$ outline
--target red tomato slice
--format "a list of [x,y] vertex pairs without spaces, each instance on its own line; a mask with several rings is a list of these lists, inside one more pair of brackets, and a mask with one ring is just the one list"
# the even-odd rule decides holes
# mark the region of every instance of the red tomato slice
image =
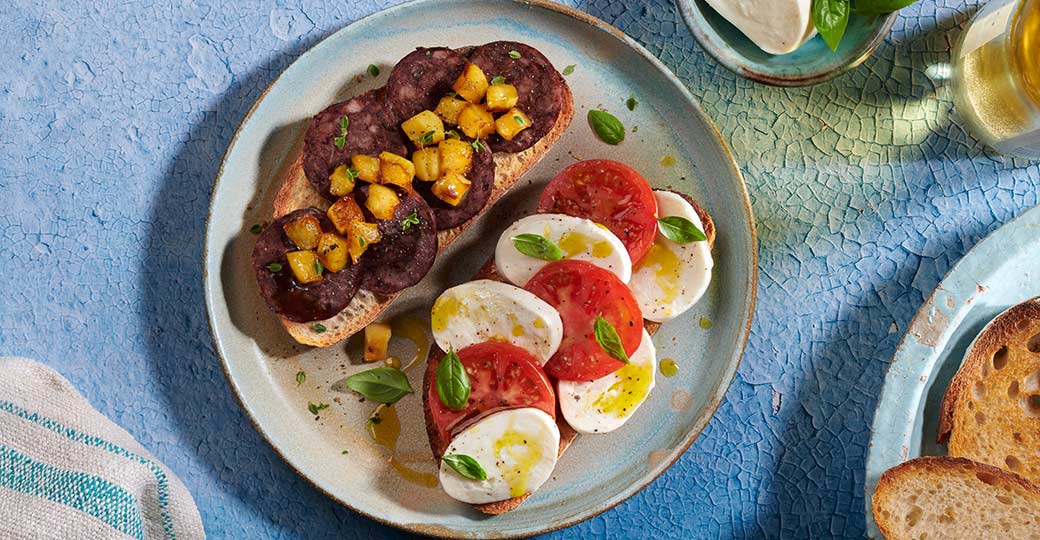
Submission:
[[[438,434],[436,442],[445,446],[449,443],[453,436],[476,420],[491,413],[512,408],[535,407],[555,418],[556,414],[555,394],[551,384],[535,357],[523,349],[511,344],[502,342],[485,342],[466,347],[456,352],[469,376],[471,389],[467,407],[458,410],[450,409],[441,402],[437,390],[435,376],[437,367],[443,358],[431,358],[427,368],[428,385],[426,398],[431,421]],[[440,454],[444,448],[435,449]]]
[[597,315],[602,315],[618,333],[625,351],[630,356],[638,347],[642,338],[643,320],[640,309],[629,288],[611,272],[581,260],[563,260],[547,264],[523,287],[559,310],[564,327],[563,338],[559,349],[544,366],[545,371],[552,377],[562,380],[591,381],[612,373],[624,366],[623,362],[614,358],[604,351],[595,338],[594,325]]
[[634,265],[647,253],[655,238],[657,227],[657,203],[649,184],[637,171],[619,162],[608,160],[586,160],[571,165],[560,171],[543,192],[538,205],[538,211],[542,213],[559,213],[589,219],[605,226],[622,240]]

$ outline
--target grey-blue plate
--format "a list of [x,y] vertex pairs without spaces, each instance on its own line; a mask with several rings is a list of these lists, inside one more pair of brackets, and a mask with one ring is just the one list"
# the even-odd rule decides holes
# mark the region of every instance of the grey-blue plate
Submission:
[[[736,165],[720,135],[688,91],[659,61],[617,30],[585,14],[547,2],[439,0],[403,4],[358,21],[326,38],[287,68],[253,106],[228,149],[213,191],[205,248],[205,293],[215,345],[233,388],[258,429],[284,459],[313,484],[350,508],[383,522],[418,533],[440,536],[493,537],[525,536],[568,526],[611,508],[653,481],[690,446],[709,420],[731,383],[746,341],[754,302],[756,275],[756,246],[749,200]],[[320,350],[296,346],[260,298],[249,263],[255,237],[249,227],[270,219],[272,199],[311,116],[334,101],[383,84],[394,63],[417,46],[478,44],[499,39],[522,41],[537,47],[560,69],[576,66],[566,78],[575,97],[575,121],[552,151],[501,202],[443,253],[427,279],[398,298],[386,316],[398,322],[411,320],[428,329],[428,311],[437,293],[466,280],[494,253],[494,241],[513,220],[532,211],[543,184],[574,159],[609,158],[624,161],[643,173],[656,187],[675,187],[695,196],[715,218],[718,232],[714,280],[703,301],[689,314],[664,326],[655,339],[662,357],[675,357],[681,372],[673,378],[662,378],[650,399],[622,429],[605,436],[580,436],[560,461],[551,480],[515,511],[490,518],[450,499],[438,486],[423,485],[437,469],[428,446],[419,394],[406,397],[395,406],[402,428],[393,450],[373,442],[365,428],[373,407],[335,384],[346,376],[368,368],[356,359],[357,340]],[[628,138],[616,148],[597,141],[585,120],[589,107],[610,108],[629,128]],[[415,354],[408,341],[397,339],[395,355]],[[413,387],[421,388],[422,369],[408,370]],[[316,421],[307,404],[329,403]],[[633,93],[641,104],[632,112],[623,103]],[[376,78],[366,74],[369,63],[381,67]],[[714,322],[709,330],[697,324],[702,316]],[[299,384],[295,375],[302,370],[307,378]],[[670,155],[675,165],[661,164]],[[404,468],[417,476],[401,475]]]
[[921,456],[946,454],[945,446],[936,443],[939,408],[947,386],[961,364],[967,348],[986,324],[1005,309],[1040,294],[1040,251],[1036,237],[1040,229],[1040,207],[1036,207],[1000,228],[978,244],[956,264],[917,313],[901,342],[887,373],[874,420],[867,459],[865,508],[869,537],[881,538],[872,516],[871,499],[878,480],[884,471],[904,461]]

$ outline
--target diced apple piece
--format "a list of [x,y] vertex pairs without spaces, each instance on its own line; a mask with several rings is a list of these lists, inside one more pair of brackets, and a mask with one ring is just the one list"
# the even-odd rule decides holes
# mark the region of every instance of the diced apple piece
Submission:
[[469,102],[455,97],[445,96],[439,102],[434,112],[439,115],[442,120],[450,124],[458,124],[458,116],[461,111]]
[[452,88],[457,94],[472,104],[476,104],[481,102],[489,85],[485,74],[477,65],[470,63],[464,69],[462,73],[455,82]]
[[380,182],[384,184],[392,184],[404,187],[410,186],[415,174],[415,169],[413,163],[404,157],[393,153],[384,151],[379,154],[380,170]]
[[439,147],[430,147],[420,149],[414,152],[412,156],[412,162],[414,166],[416,178],[422,181],[434,181],[438,179],[440,175],[440,152]]
[[458,123],[459,127],[465,135],[471,138],[478,139],[487,137],[495,132],[495,120],[493,116],[484,104],[469,104],[459,113]]
[[338,272],[342,270],[347,266],[348,260],[348,240],[342,236],[331,232],[322,233],[318,242],[317,250],[318,258],[327,270],[334,272]]
[[369,186],[368,196],[365,202],[365,206],[377,219],[384,220],[392,218],[397,207],[400,202],[398,195],[392,189],[380,184],[373,184]]
[[283,224],[283,230],[297,248],[303,250],[312,250],[317,246],[319,237],[322,233],[320,222],[317,217],[310,215],[305,215]]
[[354,168],[357,172],[357,177],[366,182],[375,183],[379,181],[380,166],[380,162],[378,158],[374,156],[364,155],[353,155],[351,161]]
[[286,256],[291,269],[297,282],[304,284],[308,284],[322,281],[322,272],[323,268],[315,252],[310,250],[288,252]]
[[361,257],[371,244],[375,244],[381,240],[381,233],[379,232],[377,224],[361,221],[353,223],[352,231],[349,238],[349,242],[348,251],[354,263],[357,264]]
[[454,173],[464,175],[469,173],[471,169],[472,159],[474,149],[469,143],[456,139],[446,139],[438,147],[440,161],[439,168],[439,175]]
[[353,198],[348,196],[340,199],[331,206],[327,212],[327,216],[341,235],[345,235],[349,233],[352,223],[356,221],[364,221],[364,215],[360,207]]
[[488,87],[486,94],[486,103],[489,110],[497,112],[506,111],[515,106],[518,100],[518,92],[515,86],[504,83],[499,84],[493,84]]
[[453,206],[457,206],[467,192],[470,187],[471,183],[465,176],[457,173],[446,173],[432,185],[431,190],[435,196]]
[[383,323],[371,323],[365,329],[365,348],[363,357],[365,362],[373,362],[383,360],[387,357],[388,348],[388,344],[392,334],[392,330],[390,325]]
[[425,110],[404,121],[401,125],[402,129],[415,146],[420,148],[428,146],[435,145],[444,139],[444,124],[440,117],[432,111]]
[[340,197],[349,194],[353,191],[355,185],[355,181],[357,177],[357,171],[343,163],[334,169],[333,173],[330,176],[330,186],[329,190],[331,194]]
[[497,133],[505,140],[510,141],[519,133],[527,128],[531,127],[531,120],[521,111],[514,107],[496,119],[495,124]]

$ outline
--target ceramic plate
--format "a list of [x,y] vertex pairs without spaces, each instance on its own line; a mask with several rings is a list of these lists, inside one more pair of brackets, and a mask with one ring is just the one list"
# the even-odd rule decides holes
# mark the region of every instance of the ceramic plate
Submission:
[[946,455],[945,446],[935,443],[940,405],[947,386],[960,366],[967,348],[984,326],[1005,309],[1040,294],[1040,253],[1036,245],[1037,232],[1040,228],[1040,207],[1036,207],[1002,227],[978,244],[956,264],[916,315],[898,348],[888,371],[875,416],[867,460],[866,483],[866,516],[870,538],[881,538],[871,513],[871,498],[880,475],[886,470],[906,460],[921,456]]
[[[656,59],[620,32],[587,15],[551,4],[538,2],[441,0],[404,4],[363,19],[335,33],[296,60],[260,98],[242,124],[228,150],[213,192],[205,248],[205,293],[214,340],[232,386],[260,432],[292,467],[331,497],[379,521],[427,535],[477,537],[530,535],[570,525],[613,507],[658,477],[692,442],[710,418],[732,380],[748,334],[756,283],[756,243],[747,193],[728,149],[686,88]],[[656,186],[680,189],[697,197],[717,222],[716,271],[708,294],[689,314],[664,326],[655,339],[662,357],[672,357],[679,363],[679,375],[662,379],[650,400],[625,427],[610,435],[581,437],[561,459],[551,480],[517,510],[491,519],[449,499],[431,480],[436,469],[426,439],[420,396],[410,395],[394,406],[401,424],[398,437],[381,421],[380,445],[367,432],[374,406],[341,389],[343,377],[368,368],[358,360],[359,338],[322,350],[296,346],[261,300],[249,262],[255,239],[249,228],[270,218],[271,201],[311,116],[333,102],[383,84],[394,63],[418,45],[464,46],[500,39],[523,41],[540,49],[557,67],[576,66],[567,79],[574,95],[576,114],[571,127],[552,151],[492,210],[443,253],[425,281],[400,296],[386,316],[397,328],[396,337],[428,329],[428,310],[438,292],[467,280],[493,253],[495,239],[515,219],[532,211],[543,185],[560,169],[580,158],[618,158],[639,170]],[[601,106],[614,111],[629,129],[628,138],[616,148],[596,141],[585,120],[588,108]],[[417,353],[412,341],[396,338],[390,351],[408,363]],[[420,389],[424,352],[409,376],[414,387]],[[307,404],[330,404],[315,419]],[[640,103],[633,112],[623,103],[634,94]],[[381,67],[375,79],[365,73],[369,63]]]

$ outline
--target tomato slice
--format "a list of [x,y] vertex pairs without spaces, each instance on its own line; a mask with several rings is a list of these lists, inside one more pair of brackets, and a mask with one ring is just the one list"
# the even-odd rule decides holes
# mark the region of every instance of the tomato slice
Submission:
[[542,213],[558,213],[589,219],[605,226],[622,240],[634,265],[647,253],[655,238],[657,227],[657,203],[649,184],[637,171],[619,162],[608,160],[586,160],[571,165],[560,171],[548,185],[539,200],[538,211]]
[[[469,377],[471,389],[467,407],[458,410],[450,409],[441,402],[437,392],[435,376],[437,367],[444,357],[431,357],[426,374],[429,381],[426,398],[431,421],[437,433],[435,446],[446,446],[457,433],[478,419],[497,411],[514,408],[535,407],[555,418],[556,414],[555,394],[552,385],[535,357],[522,348],[503,342],[486,342],[472,345],[456,351]],[[443,452],[443,448],[433,448],[439,454]]]
[[624,366],[623,362],[612,357],[600,345],[595,338],[594,326],[597,316],[602,315],[616,330],[626,353],[632,355],[642,340],[643,318],[637,302],[628,287],[611,272],[582,260],[563,260],[548,264],[529,280],[524,288],[555,307],[560,313],[564,329],[562,341],[558,350],[543,367],[551,377],[562,380],[589,381],[608,375]]

